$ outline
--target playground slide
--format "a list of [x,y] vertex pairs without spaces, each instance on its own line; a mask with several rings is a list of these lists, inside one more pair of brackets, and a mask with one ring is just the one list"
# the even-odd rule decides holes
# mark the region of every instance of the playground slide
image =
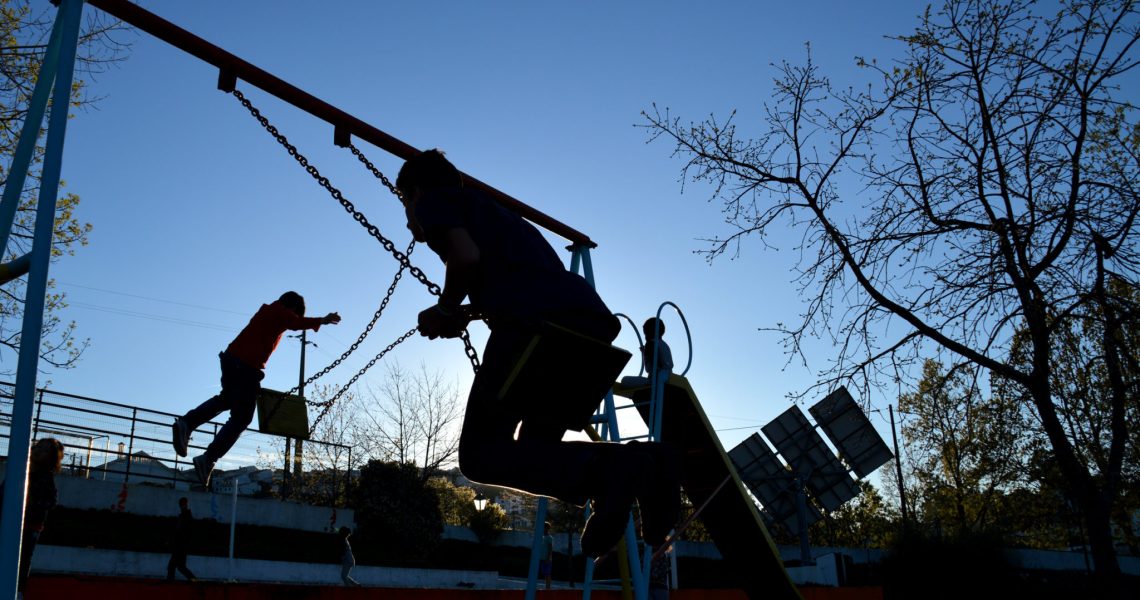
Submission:
[[[710,534],[722,555],[739,577],[739,585],[750,597],[780,600],[802,600],[802,596],[787,574],[777,549],[762,520],[757,507],[744,486],[712,427],[687,379],[674,373],[665,386],[661,440],[677,447],[682,453],[681,485],[695,507],[707,505],[698,517]],[[618,382],[613,393],[632,399],[643,419],[648,421],[650,390],[647,384],[629,386]]]

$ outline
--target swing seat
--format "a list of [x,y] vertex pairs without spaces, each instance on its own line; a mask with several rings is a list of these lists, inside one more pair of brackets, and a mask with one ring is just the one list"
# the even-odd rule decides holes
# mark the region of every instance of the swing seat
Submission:
[[258,428],[261,432],[279,436],[305,440],[309,440],[309,430],[307,406],[303,397],[269,389],[262,388],[257,400],[258,422]]
[[543,322],[517,361],[498,394],[498,399],[523,415],[523,421],[537,421],[579,431],[587,427],[593,414],[632,356],[628,351],[551,323]]

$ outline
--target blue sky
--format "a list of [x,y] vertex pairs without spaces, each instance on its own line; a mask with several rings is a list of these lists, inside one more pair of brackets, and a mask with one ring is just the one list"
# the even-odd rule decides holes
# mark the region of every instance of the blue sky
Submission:
[[[196,0],[192,2],[140,1],[140,5],[418,148],[440,147],[464,171],[588,234],[599,245],[592,255],[598,289],[611,308],[641,322],[667,300],[681,307],[692,333],[692,367],[688,376],[728,449],[788,407],[786,393],[805,388],[831,357],[825,344],[814,346],[808,367],[787,363],[777,336],[757,329],[797,319],[802,301],[790,280],[799,231],[774,240],[779,250],[746,243],[741,258],[707,263],[693,252],[704,247],[699,240],[728,231],[706,187],[678,182],[680,163],[665,143],[649,143],[640,113],[655,103],[688,120],[737,111],[740,131],[758,132],[775,73],[771,63],[803,61],[810,41],[814,61],[839,84],[867,83],[854,56],[889,58],[901,49],[883,36],[911,31],[923,2],[766,1],[654,2],[336,2]],[[40,377],[55,390],[181,413],[218,391],[217,356],[259,306],[291,288],[305,295],[311,315],[337,310],[345,321],[311,336],[309,371],[325,366],[351,343],[367,323],[395,272],[396,262],[283,152],[233,98],[216,90],[216,69],[141,32],[126,61],[89,83],[99,105],[77,113],[69,124],[63,170],[68,190],[82,196],[78,217],[94,225],[90,246],[54,265],[51,273],[72,304],[64,313],[92,343],[76,368]],[[347,152],[332,145],[332,127],[241,82],[244,93],[401,249],[409,242],[399,205]],[[345,382],[365,361],[414,324],[415,314],[433,300],[419,283],[405,277],[386,315],[354,358],[325,378],[324,383]],[[403,366],[442,370],[465,390],[472,376],[460,344],[416,338],[392,353]],[[271,360],[263,386],[285,390],[297,383],[298,342],[285,339]],[[664,315],[677,363],[689,359],[681,321],[668,309]],[[442,282],[442,266],[425,247],[412,256],[433,281]],[[365,145],[367,155],[391,177],[402,163],[382,151]],[[871,398],[873,422],[888,440],[885,408],[894,398]],[[636,337],[626,330],[617,343],[635,350]],[[471,332],[480,348],[487,332],[479,325]],[[379,366],[361,381],[381,382]]]

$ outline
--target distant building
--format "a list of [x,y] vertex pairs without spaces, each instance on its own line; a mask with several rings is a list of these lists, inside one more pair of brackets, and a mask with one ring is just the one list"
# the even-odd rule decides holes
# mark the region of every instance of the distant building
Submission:
[[192,468],[185,471],[179,471],[169,466],[162,460],[155,458],[144,452],[140,451],[128,456],[122,456],[91,469],[88,477],[113,482],[128,482],[132,484],[142,484],[173,488],[179,490],[188,490],[197,481]]
[[233,494],[235,485],[237,487],[237,494],[241,496],[255,496],[264,495],[275,489],[274,475],[273,471],[262,469],[252,466],[245,466],[226,471],[215,471],[211,479],[211,490],[223,494]]

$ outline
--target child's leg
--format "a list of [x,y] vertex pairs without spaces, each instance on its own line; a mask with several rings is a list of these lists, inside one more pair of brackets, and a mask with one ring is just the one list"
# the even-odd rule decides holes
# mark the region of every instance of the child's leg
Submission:
[[[460,470],[472,481],[515,488],[534,494],[550,496],[581,505],[596,492],[600,484],[599,471],[620,466],[629,449],[616,444],[602,444],[591,442],[562,442],[561,434],[545,428],[523,432],[521,439],[515,439],[515,430],[520,421],[519,415],[510,412],[498,402],[497,393],[513,367],[511,363],[531,339],[531,333],[527,328],[498,325],[493,331],[484,351],[484,360],[473,384],[466,410],[459,446]],[[542,402],[543,398],[535,398],[534,402]]]
[[223,361],[223,390],[220,396],[230,412],[230,417],[217,433],[204,454],[210,462],[215,462],[227,453],[251,422],[255,410],[257,397],[260,391],[260,381],[264,375],[260,370],[243,365],[231,365]]
[[203,424],[211,420],[221,413],[231,409],[231,403],[227,393],[227,387],[234,385],[235,379],[235,372],[239,366],[234,364],[235,360],[222,353],[219,355],[221,374],[221,392],[185,414],[182,418],[191,432]]
[[230,409],[225,393],[223,391],[186,413],[182,418],[191,432],[218,415],[222,412]]

